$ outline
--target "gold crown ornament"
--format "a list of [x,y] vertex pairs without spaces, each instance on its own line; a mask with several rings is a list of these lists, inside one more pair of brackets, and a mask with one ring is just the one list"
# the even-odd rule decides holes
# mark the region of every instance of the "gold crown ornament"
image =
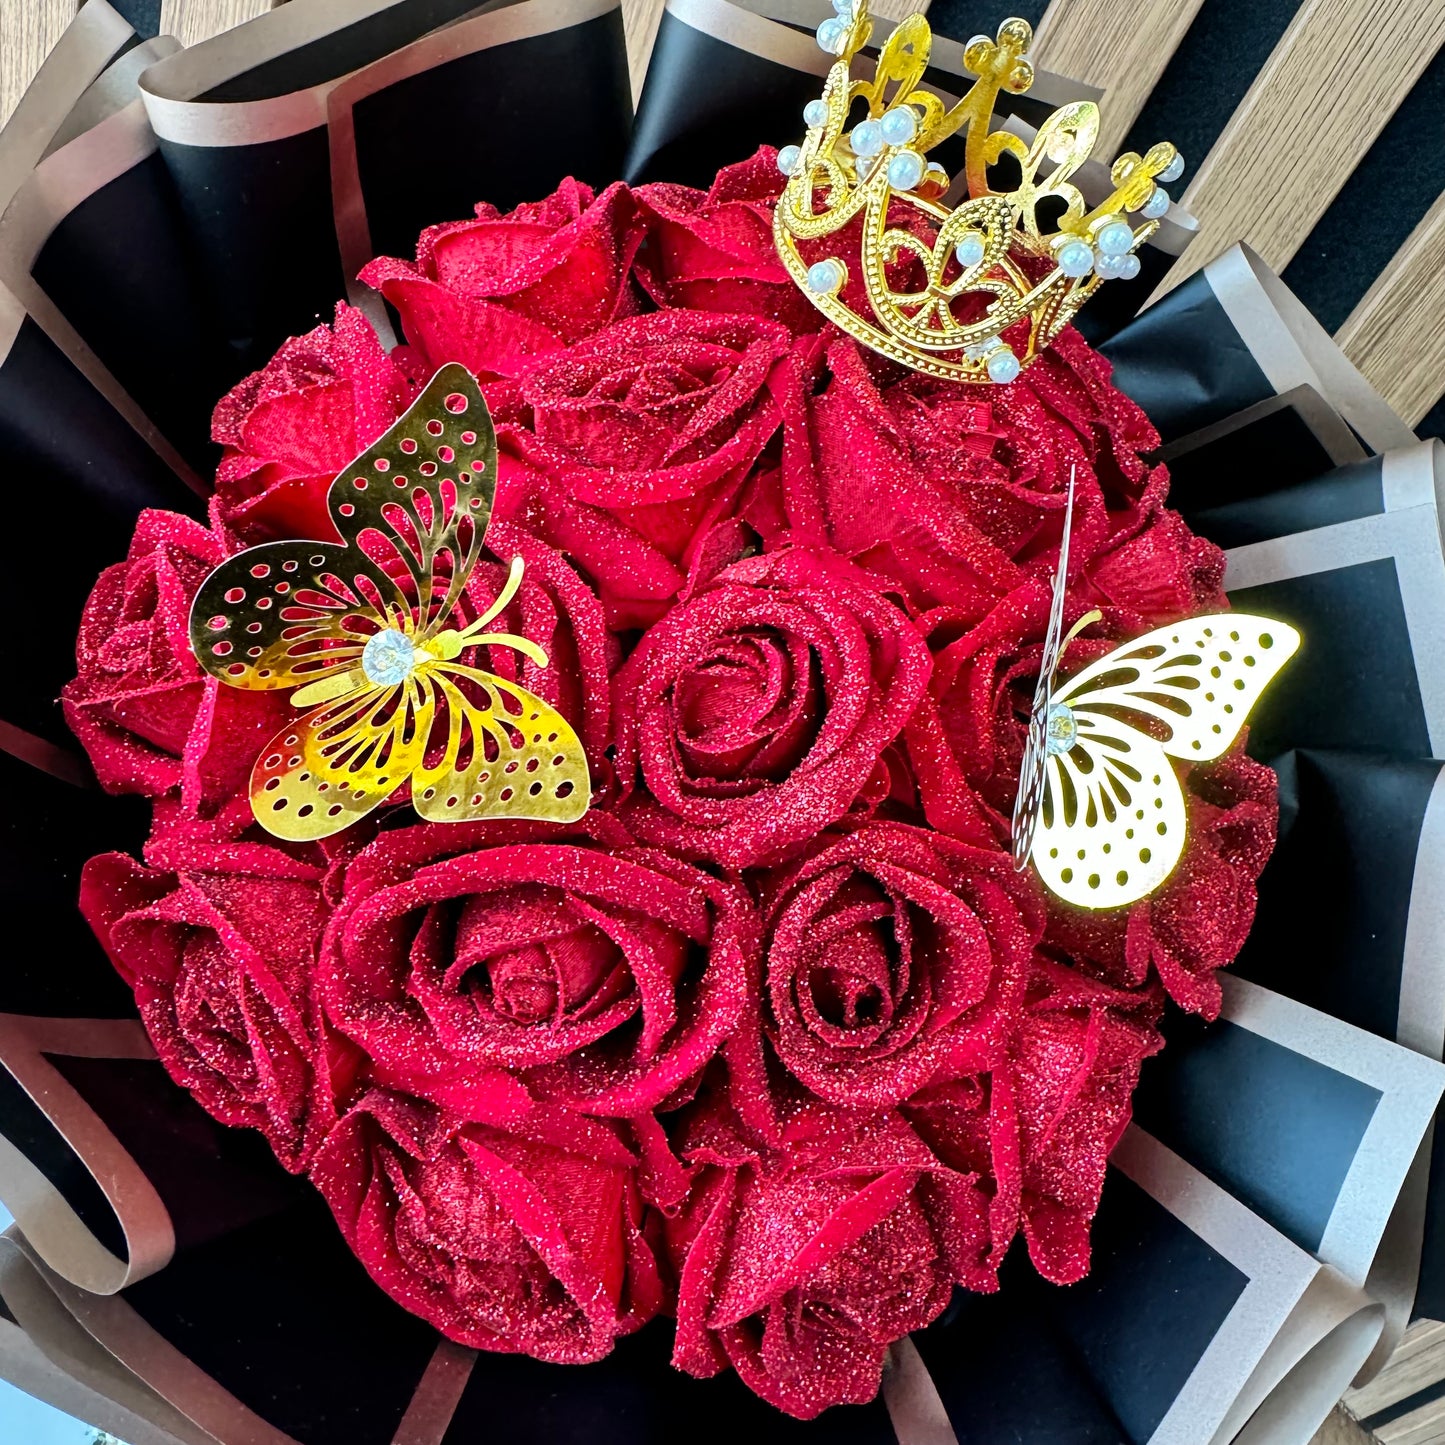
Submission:
[[[1168,142],[1118,157],[1111,168],[1112,194],[1092,210],[1070,178],[1090,156],[1100,126],[1094,102],[1069,103],[1049,115],[1030,144],[1010,131],[989,131],[999,91],[1020,94],[1032,85],[1031,28],[1023,19],[1006,19],[994,40],[976,36],[964,49],[964,65],[978,80],[952,109],[920,84],[930,57],[932,33],[921,13],[903,20],[882,47],[873,80],[851,80],[849,65],[873,32],[865,0],[832,0],[837,14],[818,26],[818,44],[835,56],[821,97],[805,106],[806,139],[779,151],[778,166],[789,179],[774,211],[774,243],[791,276],[816,307],[858,342],[917,371],[967,382],[1009,382],[1051,342],[1104,280],[1138,275],[1137,249],[1155,232],[1171,201],[1160,184],[1180,177],[1184,161]],[[964,170],[969,199],[951,209],[944,203],[953,182],[942,166],[925,158],[931,149],[966,126]],[[1013,156],[1022,175],[1012,191],[991,190],[988,167]],[[854,270],[862,279],[868,311],[856,310],[843,296]],[[827,254],[826,240],[846,236],[852,255]],[[855,102],[865,98],[869,113],[845,134]],[[861,216],[861,239],[844,229]],[[1049,229],[1038,212],[1049,214],[1063,212]]]

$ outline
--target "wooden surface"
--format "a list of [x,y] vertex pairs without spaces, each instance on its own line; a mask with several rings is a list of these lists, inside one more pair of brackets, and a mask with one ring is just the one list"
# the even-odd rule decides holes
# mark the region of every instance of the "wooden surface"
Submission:
[[628,57],[634,100],[639,96],[663,7],[663,0],[621,0],[621,4],[628,49]]
[[[1099,87],[1104,93],[1101,124],[1095,155],[1111,157],[1117,153],[1143,105],[1187,31],[1204,0],[1136,0],[1136,4],[1114,0],[1052,0],[1040,21],[1032,54],[1038,64],[1049,71]],[[1191,165],[1199,158],[1185,157]]]
[[1382,274],[1342,326],[1337,339],[1367,377],[1405,420],[1413,425],[1431,408],[1445,386],[1445,197],[1440,196],[1399,251],[1391,267]]
[[1182,199],[1185,208],[1199,219],[1200,232],[1167,279],[1171,286],[1240,239],[1248,240],[1273,269],[1282,271],[1445,38],[1445,5],[1439,0],[1398,0],[1386,9],[1376,0],[1305,0],[1209,155],[1201,160]]
[[0,125],[8,118],[40,65],[75,13],[77,0],[0,0]]
[[244,22],[274,7],[275,0],[161,0],[160,33],[172,35],[184,45],[193,45]]

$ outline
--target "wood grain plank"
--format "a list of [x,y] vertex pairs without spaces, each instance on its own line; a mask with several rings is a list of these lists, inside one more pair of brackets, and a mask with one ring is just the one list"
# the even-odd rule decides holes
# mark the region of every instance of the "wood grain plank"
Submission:
[[[1361,1388],[1347,1391],[1343,1404],[1358,1418],[1366,1418],[1414,1394],[1445,1375],[1445,1323],[1421,1320],[1411,1324],[1393,1354],[1376,1377]],[[1445,377],[1439,384],[1445,391]]]
[[257,16],[275,7],[275,0],[162,0],[160,16],[160,33],[174,35],[184,46],[195,45]]
[[664,5],[664,0],[622,0],[623,21],[627,40],[629,69],[634,101],[639,98]]
[[[1342,326],[1335,337],[1348,356],[1406,422],[1415,425],[1445,392],[1445,197],[1440,196]],[[1445,1325],[1436,1325],[1441,1334],[1439,1375],[1445,1375]]]
[[1445,6],[1438,0],[1400,0],[1384,12],[1376,0],[1304,0],[1293,20],[1183,196],[1184,208],[1200,220],[1199,234],[1160,288],[1165,291],[1238,240],[1247,240],[1276,271],[1282,270],[1445,39]]
[[76,11],[78,0],[0,0],[0,125],[9,119],[25,90]]
[[1336,1408],[1311,1441],[1309,1445],[1374,1445],[1374,1438],[1344,1408]]
[[915,13],[926,13],[929,7],[928,0],[870,0],[870,13],[896,21],[900,21]]
[[1377,1427],[1375,1434],[1367,1438],[1383,1445],[1440,1445],[1445,1439],[1445,1400],[1435,1400],[1415,1410]]
[[1041,68],[1099,87],[1104,93],[1100,103],[1102,119],[1095,157],[1111,162],[1200,8],[1204,0],[1071,0],[1052,0],[1039,24],[1031,56]]

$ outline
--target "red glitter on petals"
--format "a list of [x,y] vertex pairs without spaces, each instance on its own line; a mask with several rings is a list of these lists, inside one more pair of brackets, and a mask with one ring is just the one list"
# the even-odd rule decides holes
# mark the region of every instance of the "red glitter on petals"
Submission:
[[[780,175],[766,150],[709,187],[564,184],[542,201],[429,228],[413,260],[377,259],[363,273],[401,315],[409,344],[388,356],[357,311],[291,341],[217,406],[214,530],[168,513],[143,513],[128,557],[101,575],[85,611],[65,713],[107,789],[142,793],[154,808],[144,864],[107,854],[85,868],[81,907],[125,979],[164,1066],[220,1121],[260,1129],[286,1168],[308,1171],[379,1286],[457,1342],[559,1362],[594,1361],[656,1314],[676,1315],[674,1364],[699,1377],[731,1368],[762,1398],[800,1418],[876,1396],[889,1344],[938,1316],[956,1285],[987,1292],[1015,1238],[1049,1281],[1081,1278],[1103,1178],[1166,999],[1209,1017],[1220,1007],[1216,973],[1243,945],[1278,822],[1274,775],[1239,752],[1186,772],[1188,848],[1157,894],[1114,914],[1069,910],[1010,864],[1006,842],[1071,471],[1078,481],[1066,623],[1097,607],[1104,619],[1071,645],[1070,667],[1168,619],[1223,607],[1221,554],[1170,510],[1153,427],[1072,329],[1008,387],[932,381],[863,350],[828,326],[781,272],[769,230]],[[578,729],[595,786],[580,824],[426,824],[398,799],[322,845],[281,845],[255,823],[246,780],[290,700],[220,686],[188,651],[189,606],[203,576],[241,541],[330,535],[323,501],[333,474],[384,431],[429,370],[451,360],[477,371],[499,435],[499,481],[486,550],[458,607],[459,626],[486,610],[518,556],[526,574],[496,627],[536,642],[548,666],[488,644],[468,659],[540,694]]]

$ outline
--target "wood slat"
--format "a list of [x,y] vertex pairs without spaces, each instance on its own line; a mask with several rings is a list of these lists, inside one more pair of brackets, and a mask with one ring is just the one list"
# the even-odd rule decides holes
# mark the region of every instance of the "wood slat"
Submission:
[[1435,1400],[1391,1421],[1380,1425],[1368,1439],[1381,1445],[1440,1445],[1445,1439],[1445,1400]]
[[1445,1376],[1445,1323],[1423,1320],[1411,1325],[1390,1359],[1375,1378],[1360,1388],[1347,1391],[1343,1404],[1357,1417],[1363,1419],[1415,1394],[1433,1382]]
[[1401,0],[1383,11],[1377,0],[1305,0],[1210,154],[1202,161],[1182,201],[1200,223],[1199,234],[1161,287],[1165,291],[1241,238],[1248,241],[1277,272],[1286,265],[1445,38],[1445,6],[1438,0]]
[[[1445,392],[1445,197],[1440,196],[1341,327],[1336,338],[1341,347],[1402,418],[1414,426]],[[1445,1341],[1442,1337],[1440,1374],[1445,1375]],[[1436,1326],[1445,1337],[1445,1325]]]
[[639,97],[664,6],[664,0],[622,0],[623,21],[627,40],[629,69],[634,101]]
[[78,0],[0,0],[0,125],[7,121],[30,82],[76,12]]
[[926,13],[929,7],[929,0],[870,0],[869,10],[872,14],[899,22],[914,13]]
[[1366,1432],[1349,1412],[1341,1407],[1332,1412],[1325,1423],[1311,1440],[1310,1445],[1375,1445],[1375,1437]]
[[173,35],[185,46],[194,45],[255,17],[275,7],[276,0],[162,0],[159,33]]
[[1204,1],[1198,0],[1052,0],[1038,26],[1032,56],[1042,68],[1099,87],[1104,93],[1101,102],[1102,120],[1095,155],[1107,162],[1120,150],[1131,127]]

